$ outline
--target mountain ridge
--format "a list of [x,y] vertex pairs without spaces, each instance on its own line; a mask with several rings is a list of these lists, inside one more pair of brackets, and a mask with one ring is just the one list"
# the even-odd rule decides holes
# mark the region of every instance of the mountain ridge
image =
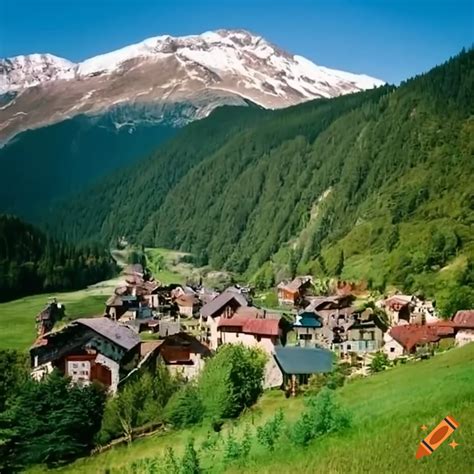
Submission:
[[[266,108],[280,108],[320,97],[332,97],[382,85],[383,81],[364,75],[353,74],[318,66],[301,56],[289,54],[261,37],[242,30],[219,30],[202,34],[181,37],[159,36],[107,53],[93,57],[76,64],[65,59],[46,54],[16,57],[0,60],[0,93],[15,93],[14,97],[0,108],[0,140],[6,141],[20,131],[39,127],[81,114],[98,114],[118,104],[171,103],[191,101],[199,105],[197,117],[206,115],[215,107],[240,99],[248,100]],[[204,93],[207,97],[206,108],[199,107]]]

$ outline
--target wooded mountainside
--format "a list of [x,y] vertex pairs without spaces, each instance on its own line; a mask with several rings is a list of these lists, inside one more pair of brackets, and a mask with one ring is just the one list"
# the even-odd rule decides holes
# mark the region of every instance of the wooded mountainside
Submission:
[[409,291],[436,292],[432,282],[448,274],[461,286],[468,286],[472,277],[474,206],[474,96],[474,53],[472,49],[461,53],[444,64],[395,88],[387,87],[329,100],[319,100],[283,110],[265,111],[254,108],[221,108],[208,118],[189,125],[148,159],[135,166],[116,173],[57,209],[48,219],[52,231],[69,240],[84,241],[93,238],[110,242],[121,236],[145,245],[168,247],[192,252],[198,264],[207,264],[252,276],[261,284],[272,284],[275,278],[300,272],[368,280],[369,285],[380,287],[393,283]]
[[66,244],[52,239],[33,227],[12,216],[0,215],[0,302],[26,295],[43,292],[83,288],[87,285],[106,279],[114,275],[117,269],[113,260],[100,246],[90,245],[77,247],[71,244]]

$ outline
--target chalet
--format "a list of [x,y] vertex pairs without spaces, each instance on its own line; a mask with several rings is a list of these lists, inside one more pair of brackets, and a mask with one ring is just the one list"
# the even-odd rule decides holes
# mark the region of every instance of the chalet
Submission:
[[74,321],[59,331],[51,332],[43,335],[30,350],[33,377],[39,378],[57,368],[76,383],[83,384],[97,381],[108,387],[111,392],[115,392],[120,379],[126,372],[126,366],[132,366],[139,360],[140,337],[130,329],[104,317],[80,319]]
[[455,329],[452,324],[441,322],[436,324],[426,325],[413,325],[415,324],[400,325],[392,327],[385,339],[384,351],[391,360],[403,355],[413,354],[420,349],[432,350],[437,346],[439,341],[444,338],[454,338],[455,333]]
[[429,300],[425,300],[412,295],[396,294],[380,302],[380,307],[386,311],[392,325],[403,324],[416,324],[421,325],[434,323],[439,320],[433,302]]
[[455,339],[457,345],[461,346],[474,341],[474,310],[461,310],[463,311],[458,311],[452,319],[452,322],[456,329],[456,334]]
[[290,305],[295,306],[302,302],[305,291],[311,286],[312,282],[312,277],[308,276],[302,277],[295,277],[292,281],[288,282],[281,282],[277,287],[278,300],[280,305]]
[[183,294],[174,299],[175,304],[177,305],[179,314],[183,316],[189,317],[193,317],[199,313],[199,301],[198,297],[194,294]]
[[275,348],[273,357],[281,371],[282,377],[282,386],[293,396],[297,393],[297,386],[307,384],[309,377],[314,374],[330,372],[332,369],[334,356],[332,352],[328,350],[320,348],[292,347],[285,347],[281,346]]
[[351,352],[362,353],[374,352],[380,350],[384,343],[384,334],[388,329],[387,325],[383,322],[379,316],[373,313],[367,313],[359,316],[351,323],[346,332],[346,339],[341,345],[341,350],[346,354]]
[[251,347],[257,347],[262,349],[269,354],[273,353],[274,348],[281,343],[282,330],[280,326],[280,316],[275,314],[268,313],[253,307],[241,307],[230,317],[221,317],[217,324],[217,329],[218,335],[217,342],[217,346],[224,344],[236,344],[241,343],[246,346]]
[[200,322],[201,326],[205,321],[207,328],[207,335],[206,337],[212,350],[216,350],[218,346],[218,324],[221,317],[231,317],[238,308],[248,306],[248,301],[242,294],[228,291],[222,293],[201,308],[200,315]]
[[202,369],[205,363],[205,359],[211,355],[210,349],[193,336],[183,332],[166,337],[159,342],[158,352],[168,368],[172,373],[178,373],[189,380],[195,378]]
[[304,310],[297,315],[293,324],[293,330],[295,331],[297,340],[300,346],[313,346],[319,343],[321,345],[325,343],[325,337],[327,337],[324,326],[322,317],[315,311]]

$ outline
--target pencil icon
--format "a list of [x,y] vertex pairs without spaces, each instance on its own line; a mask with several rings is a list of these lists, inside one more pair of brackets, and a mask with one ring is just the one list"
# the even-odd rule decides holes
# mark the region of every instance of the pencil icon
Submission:
[[459,425],[451,416],[447,416],[436,426],[426,438],[422,440],[420,444],[416,453],[416,459],[419,459],[425,456],[432,454],[453,432],[457,429]]

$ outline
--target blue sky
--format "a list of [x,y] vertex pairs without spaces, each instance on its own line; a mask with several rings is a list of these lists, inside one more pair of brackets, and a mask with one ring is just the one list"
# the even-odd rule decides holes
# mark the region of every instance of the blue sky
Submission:
[[364,73],[395,83],[428,69],[474,43],[474,0],[226,0],[0,0],[0,57],[37,52],[48,52],[77,61],[161,34],[181,35],[199,33],[216,28],[244,28],[260,34],[288,51],[305,56],[318,64],[354,72]]

